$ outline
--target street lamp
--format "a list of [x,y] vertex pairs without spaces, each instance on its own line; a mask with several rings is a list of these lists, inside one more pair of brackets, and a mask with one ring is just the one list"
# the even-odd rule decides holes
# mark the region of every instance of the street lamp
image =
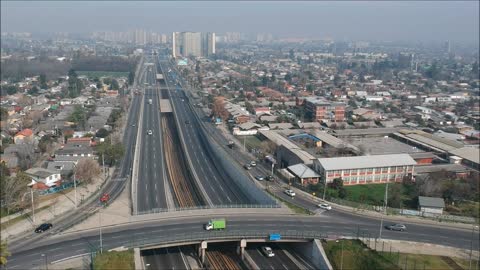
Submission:
[[47,254],[41,254],[42,258],[43,256],[45,260],[45,269],[48,270],[48,258]]
[[[472,230],[470,247],[470,251],[469,266],[469,270],[473,269],[472,268],[472,263],[473,247],[473,243],[474,231],[480,227],[477,225],[473,226],[472,224]],[[478,261],[477,262],[478,264]]]
[[74,190],[75,208],[79,207],[77,205],[77,192],[76,177],[76,165],[74,165]]
[[[379,234],[379,238],[380,240],[382,236],[383,224],[384,215],[388,214],[387,213],[388,193],[388,185],[389,181],[388,179],[385,188],[384,205],[384,214],[382,214],[381,217],[380,229]],[[394,175],[394,179],[396,179],[396,175]]]

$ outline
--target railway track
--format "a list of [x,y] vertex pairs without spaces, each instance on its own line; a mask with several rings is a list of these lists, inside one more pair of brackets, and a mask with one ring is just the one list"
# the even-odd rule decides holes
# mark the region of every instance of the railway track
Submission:
[[194,192],[191,187],[188,183],[187,179],[188,175],[185,174],[185,170],[182,170],[180,164],[183,164],[181,157],[175,147],[177,144],[172,129],[172,125],[169,125],[169,119],[166,115],[162,115],[161,120],[162,128],[164,132],[164,145],[167,169],[168,174],[176,200],[178,206],[183,208],[188,207],[193,207],[198,205],[192,194]]
[[221,252],[222,251],[208,251],[206,255],[207,256],[208,264],[207,269],[218,270],[226,270],[224,269],[233,270],[242,270],[242,268],[229,254]]

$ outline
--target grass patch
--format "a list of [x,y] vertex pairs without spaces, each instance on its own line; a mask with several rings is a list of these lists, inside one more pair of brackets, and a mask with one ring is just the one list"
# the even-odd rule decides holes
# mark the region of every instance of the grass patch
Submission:
[[380,205],[384,198],[385,192],[385,188],[386,184],[371,184],[367,185],[362,185],[344,186],[347,191],[347,197],[344,199],[351,201],[358,202],[375,205]]
[[[396,265],[401,269],[429,269],[434,270],[438,269],[453,270],[458,269],[457,266],[462,269],[469,269],[469,261],[467,260],[456,258],[452,258],[444,256],[428,255],[418,254],[396,253],[380,252],[379,255]],[[475,262],[472,262],[472,266],[475,266]]]
[[388,270],[391,269],[400,269],[398,266],[368,248],[358,240],[342,240],[338,241],[329,241],[322,243],[327,256],[334,269],[339,269],[341,268],[346,269],[359,270],[382,269]]
[[286,200],[282,199],[282,198],[277,196],[269,190],[266,191],[280,201],[286,204],[288,208],[289,208],[293,211],[298,214],[310,215],[314,214],[312,212],[302,207],[297,206]]
[[95,256],[93,264],[94,265],[93,269],[99,270],[110,269],[135,270],[134,263],[134,254],[132,249],[127,251],[116,251],[104,252]]
[[260,149],[262,141],[257,137],[255,136],[238,136],[237,138],[242,144],[244,139],[245,139],[245,144],[247,149],[251,149],[255,148]]
[[[0,226],[1,229],[3,229],[7,228],[7,224],[9,226],[14,225],[14,224],[27,218],[27,217],[31,215],[29,213],[25,213],[25,214],[20,215],[8,221],[3,222]],[[51,206],[47,205],[34,210],[37,213],[50,207]]]
[[89,78],[93,78],[110,77],[115,78],[124,77],[128,77],[129,72],[119,72],[101,71],[76,71],[76,73],[80,76],[86,76]]

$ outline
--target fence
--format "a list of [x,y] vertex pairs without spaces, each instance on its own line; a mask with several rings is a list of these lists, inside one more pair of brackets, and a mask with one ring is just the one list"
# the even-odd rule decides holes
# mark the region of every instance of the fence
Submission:
[[[74,187],[74,182],[70,182],[61,185],[57,187],[53,187],[48,189],[39,191],[39,195],[47,195],[59,192],[66,189]],[[77,180],[77,185],[78,187],[79,183]]]
[[177,212],[181,211],[198,210],[212,209],[235,208],[244,208],[242,209],[251,208],[263,208],[267,209],[280,208],[280,205],[276,204],[226,204],[224,205],[201,206],[200,206],[180,208],[181,207],[175,208],[157,208],[145,211],[139,211],[136,215],[155,214],[160,213]]

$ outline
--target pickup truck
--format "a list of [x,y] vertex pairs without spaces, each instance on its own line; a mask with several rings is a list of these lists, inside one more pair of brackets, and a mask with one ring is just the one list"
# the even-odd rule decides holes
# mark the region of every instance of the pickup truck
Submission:
[[222,230],[226,229],[226,220],[224,219],[212,219],[206,224],[205,225],[205,230],[209,231],[212,230]]

